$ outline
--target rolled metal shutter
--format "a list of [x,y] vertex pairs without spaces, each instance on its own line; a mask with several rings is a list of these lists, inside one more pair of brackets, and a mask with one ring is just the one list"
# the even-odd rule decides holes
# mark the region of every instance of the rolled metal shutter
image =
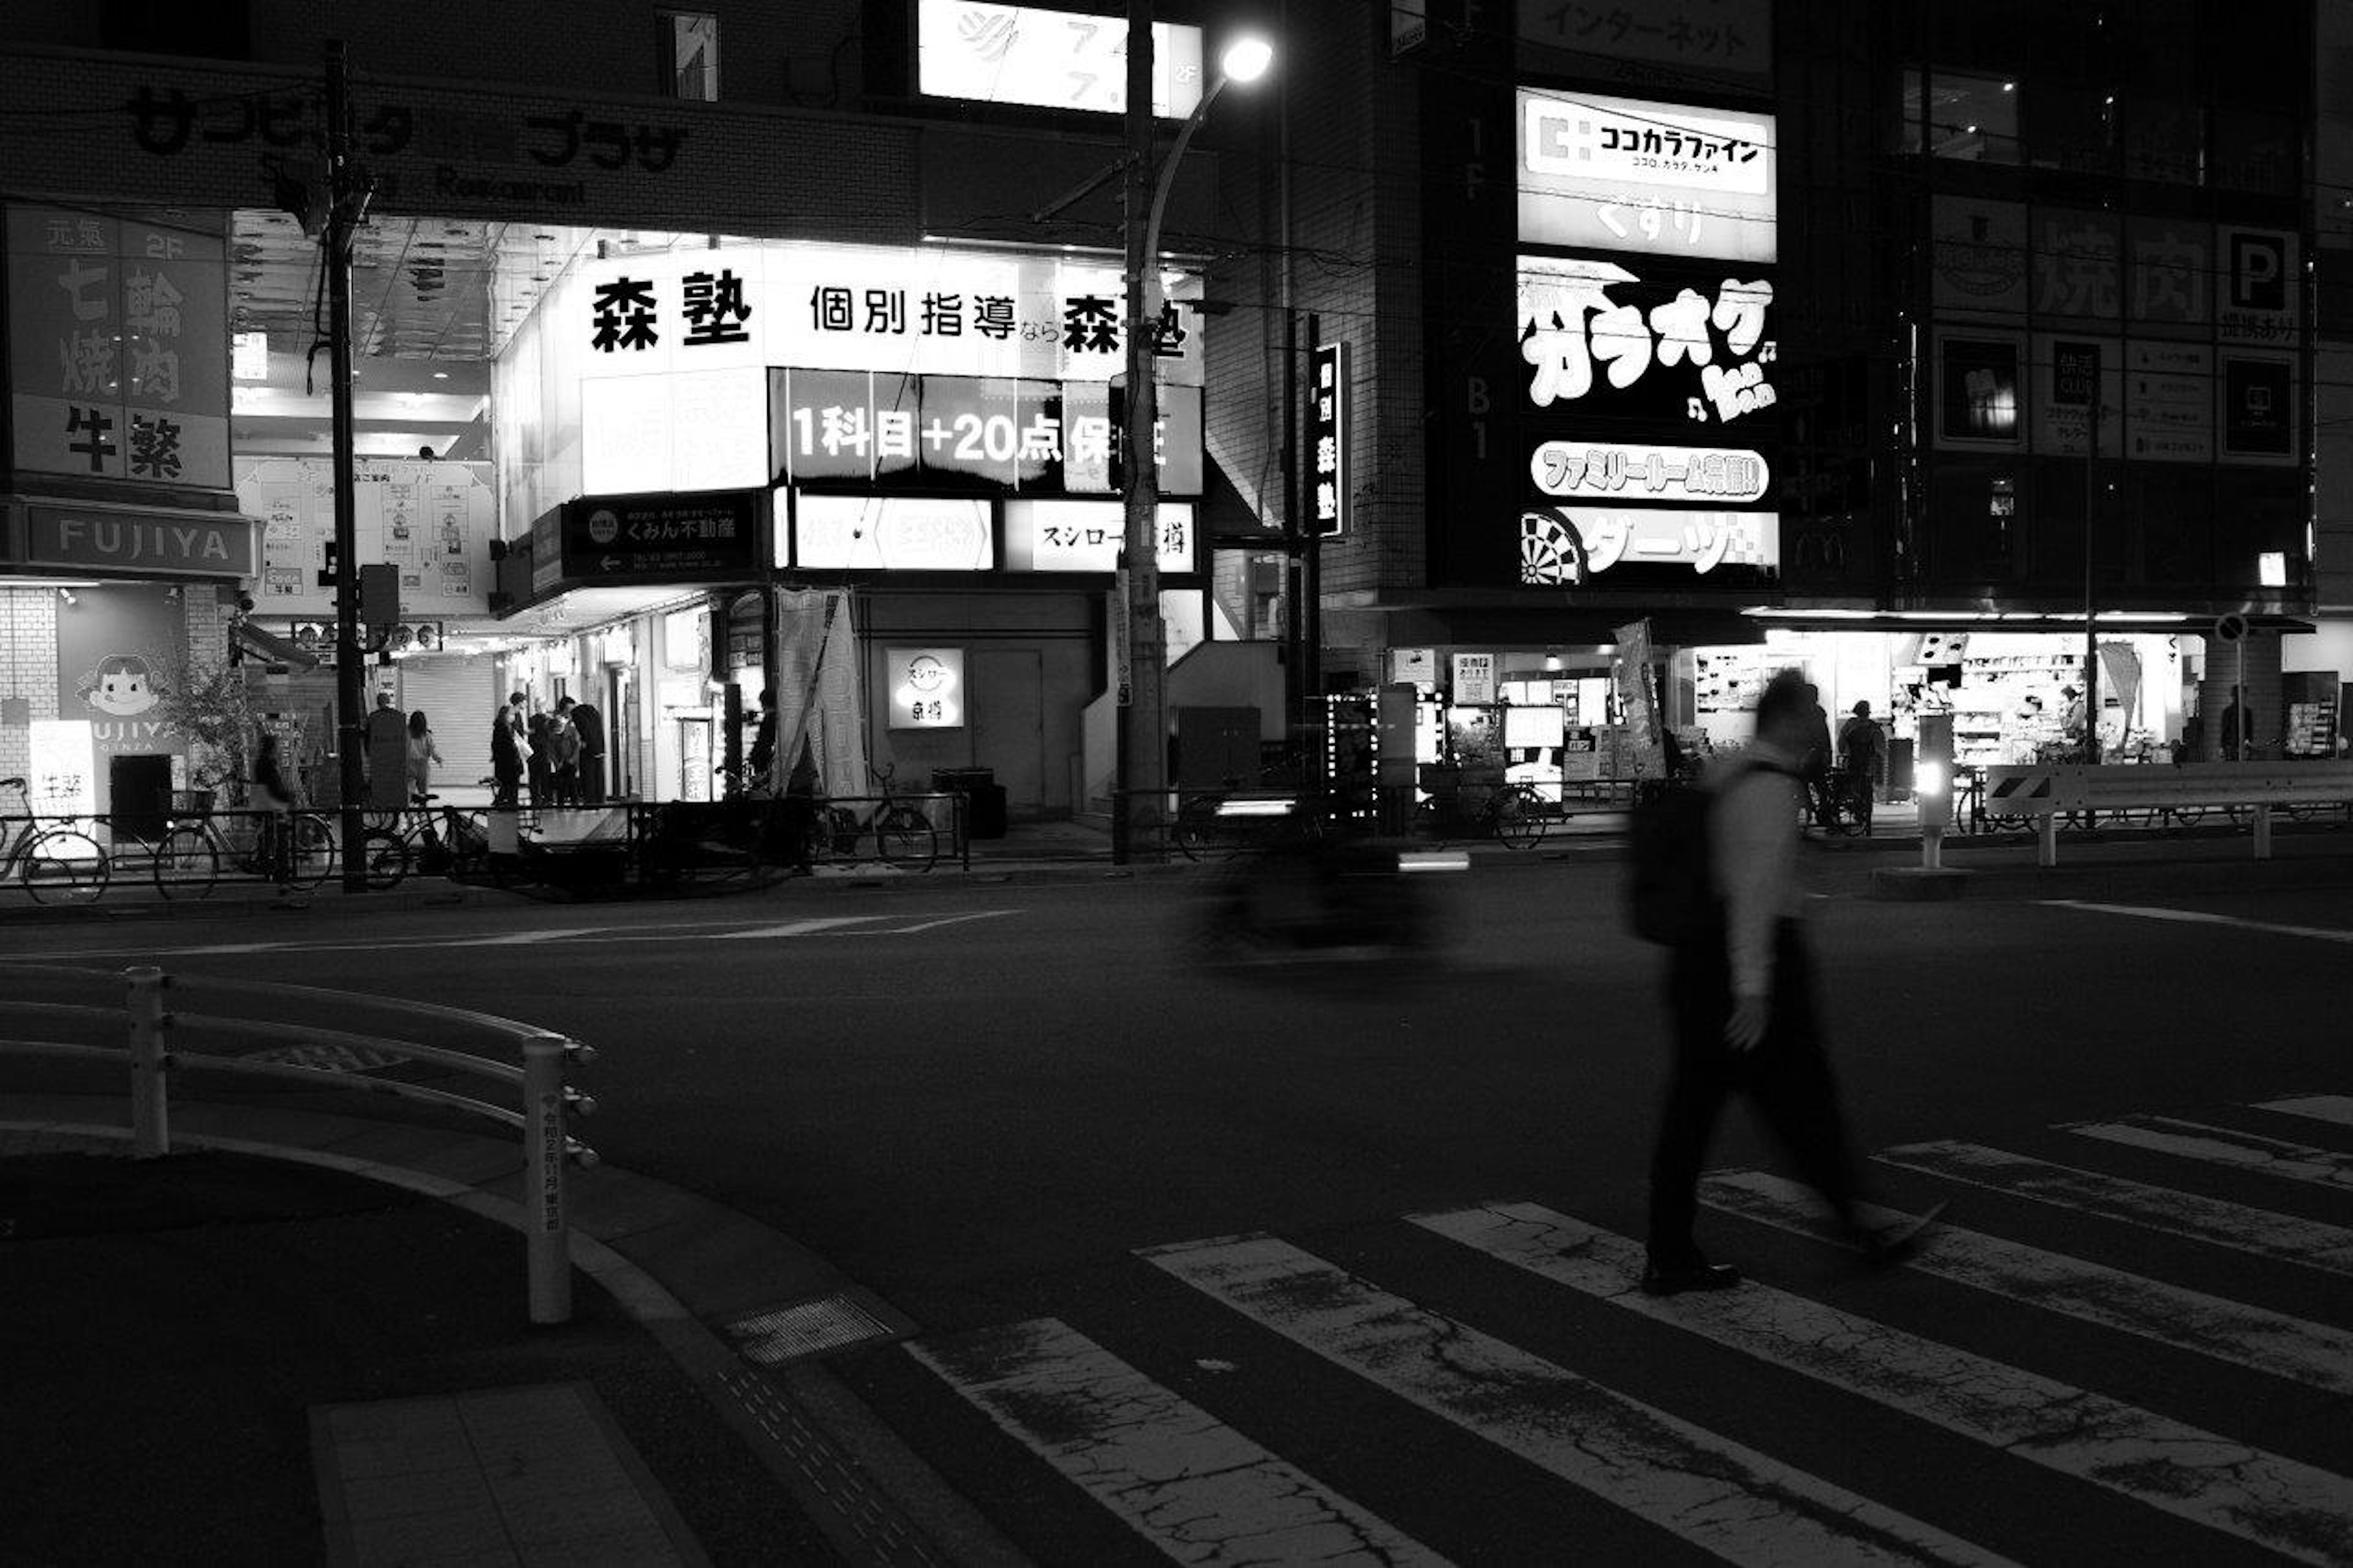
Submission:
[[485,657],[418,657],[400,660],[402,702],[406,711],[425,711],[443,762],[433,773],[434,793],[446,795],[472,788],[491,774],[490,735],[491,720],[499,700],[493,658]]

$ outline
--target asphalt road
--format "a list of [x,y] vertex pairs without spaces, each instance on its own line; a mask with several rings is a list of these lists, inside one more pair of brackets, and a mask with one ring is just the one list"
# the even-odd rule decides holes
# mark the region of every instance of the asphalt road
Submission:
[[[1972,1282],[1915,1269],[1876,1277],[1717,1191],[1703,1238],[1764,1284],[1720,1323],[1715,1302],[1650,1304],[1533,1267],[1521,1240],[1596,1261],[1641,1231],[1643,1171],[1664,1050],[1655,953],[1621,932],[1609,861],[1573,857],[1441,878],[1443,950],[1408,961],[1205,966],[1191,953],[1204,889],[1195,877],[789,886],[747,901],[413,912],[400,917],[13,929],[10,952],[380,991],[541,1021],[598,1046],[587,1137],[607,1161],[732,1203],[817,1249],[921,1324],[919,1339],[837,1356],[833,1369],[1023,1548],[1047,1562],[1155,1561],[1235,1516],[1402,1561],[1419,1545],[1454,1561],[1683,1560],[1772,1549],[1839,1556],[1855,1531],[1903,1560],[1962,1561],[1964,1542],[2023,1562],[2353,1561],[2353,1126],[2262,1106],[2353,1092],[2346,1050],[2353,896],[2336,889],[2147,897],[2094,908],[2030,901],[1877,902],[1838,866],[1812,916],[1833,1050],[1861,1151],[1946,1151],[1872,1162],[1871,1178],[1892,1205],[1952,1200],[1957,1259],[1983,1235],[2007,1245]],[[2200,1237],[1951,1173],[1952,1151],[1998,1150],[2285,1222],[2284,1240],[2253,1248],[2246,1218]],[[2063,1310],[2017,1247],[2172,1286],[2157,1320],[2211,1322],[2189,1349]],[[1820,1347],[1876,1339],[1819,1311],[1848,1311],[2028,1378],[1962,1408],[1946,1395],[1994,1380],[1985,1365],[1823,1364]],[[1600,1414],[1546,1436],[1596,1385],[1733,1445],[1666,1455],[1649,1426],[1611,1448]],[[1173,1495],[1149,1412],[1167,1399],[1188,1444],[1239,1441]],[[1711,1169],[1771,1173],[1788,1168],[1736,1108],[1721,1130]],[[1741,1474],[1736,1528],[1693,1481]],[[2222,1154],[2184,1152],[2177,1121],[2226,1130]],[[2274,1345],[2303,1332],[2316,1374]]]

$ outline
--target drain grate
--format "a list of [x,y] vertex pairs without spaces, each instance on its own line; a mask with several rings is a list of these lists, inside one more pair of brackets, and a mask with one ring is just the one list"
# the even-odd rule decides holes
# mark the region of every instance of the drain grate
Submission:
[[892,1337],[894,1331],[849,1297],[834,1295],[744,1318],[725,1326],[725,1331],[742,1356],[756,1364],[771,1366],[872,1340]]

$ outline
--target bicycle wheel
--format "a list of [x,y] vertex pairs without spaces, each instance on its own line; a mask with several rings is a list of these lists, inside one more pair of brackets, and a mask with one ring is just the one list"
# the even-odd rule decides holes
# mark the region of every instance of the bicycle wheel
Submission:
[[190,900],[210,897],[218,876],[218,855],[215,844],[201,827],[182,824],[169,829],[155,849],[152,874],[160,893],[165,900]]
[[314,889],[332,873],[338,861],[332,827],[322,816],[299,812],[290,818],[290,837],[283,872],[290,886]]
[[77,831],[59,829],[44,833],[25,847],[19,864],[19,879],[36,901],[47,904],[79,904],[95,902],[103,893],[111,878],[111,865],[103,849],[91,837]]
[[923,811],[910,805],[886,805],[877,816],[875,828],[880,856],[885,861],[913,871],[928,871],[937,860],[937,832]]
[[1545,825],[1534,795],[1524,786],[1507,786],[1493,795],[1491,808],[1494,835],[1506,847],[1517,849],[1533,846],[1543,837]]
[[360,842],[358,861],[365,886],[374,890],[389,890],[397,887],[410,870],[410,852],[406,844],[396,834],[380,829],[370,829],[364,833]]
[[1231,860],[1240,848],[1240,840],[1218,815],[1216,802],[1197,800],[1180,806],[1171,832],[1177,847],[1188,861],[1211,862]]

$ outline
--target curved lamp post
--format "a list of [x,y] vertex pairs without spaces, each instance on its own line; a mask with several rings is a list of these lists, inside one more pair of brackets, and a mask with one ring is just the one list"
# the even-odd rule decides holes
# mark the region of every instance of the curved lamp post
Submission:
[[1157,258],[1163,218],[1178,163],[1217,96],[1230,82],[1248,85],[1266,74],[1274,52],[1263,39],[1245,35],[1230,42],[1220,56],[1219,73],[1185,121],[1154,179],[1150,0],[1129,0],[1126,130],[1127,148],[1125,245],[1125,407],[1123,498],[1124,521],[1120,589],[1124,609],[1123,647],[1128,694],[1120,708],[1112,822],[1113,858],[1121,865],[1134,859],[1138,827],[1155,854],[1162,847],[1158,829],[1167,791],[1165,631],[1160,612],[1157,556],[1156,391],[1153,332],[1164,306]]

